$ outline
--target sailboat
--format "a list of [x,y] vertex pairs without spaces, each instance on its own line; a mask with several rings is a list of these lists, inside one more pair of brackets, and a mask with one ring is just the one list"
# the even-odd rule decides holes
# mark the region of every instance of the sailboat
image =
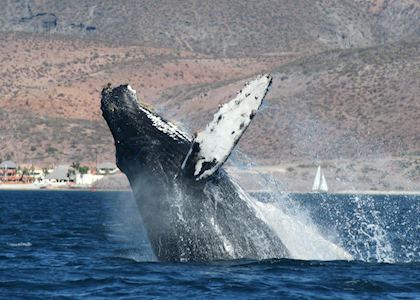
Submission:
[[322,170],[321,171],[321,166],[318,166],[317,172],[315,176],[312,188],[313,193],[314,192],[319,192],[324,193],[328,192],[328,188],[324,174]]

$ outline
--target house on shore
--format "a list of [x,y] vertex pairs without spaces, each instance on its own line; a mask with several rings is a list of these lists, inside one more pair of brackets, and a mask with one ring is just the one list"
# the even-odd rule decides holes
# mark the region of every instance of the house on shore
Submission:
[[75,182],[76,178],[76,170],[73,168],[67,165],[60,165],[53,169],[51,173],[47,174],[44,178],[44,183],[66,183]]
[[88,173],[86,174],[77,173],[76,176],[76,183],[77,185],[86,186],[86,185],[89,186],[96,182],[104,177],[104,175]]
[[45,176],[44,174],[44,170],[41,168],[35,168],[30,170],[29,176],[33,177],[34,180],[39,182],[43,180]]
[[8,160],[1,163],[0,164],[0,180],[4,182],[9,181],[15,181],[17,177],[17,165],[12,161]]
[[9,161],[4,161],[1,163],[0,164],[0,174],[7,176],[12,176],[16,175],[17,171],[17,166],[13,161],[7,160]]
[[114,174],[119,170],[116,165],[116,164],[109,162],[106,162],[99,164],[97,168],[98,169],[98,173],[102,175],[110,174]]

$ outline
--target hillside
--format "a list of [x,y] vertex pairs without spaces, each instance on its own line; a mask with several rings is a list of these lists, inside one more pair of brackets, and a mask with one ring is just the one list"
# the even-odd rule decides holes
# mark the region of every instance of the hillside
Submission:
[[283,0],[253,0],[245,2],[241,0],[222,0],[205,2],[192,0],[167,0],[159,1],[151,0],[103,1],[99,0],[83,1],[29,0],[25,1],[6,1],[5,8],[0,11],[1,31],[45,32],[87,39],[99,39],[119,44],[140,45],[178,49],[224,56],[253,55],[263,53],[300,52],[304,49],[311,52],[335,48],[364,47],[386,42],[393,42],[403,39],[418,37],[420,32],[419,11],[420,3],[414,0],[393,1],[355,0],[324,0],[320,1],[306,0],[293,1]]
[[291,182],[293,189],[302,190],[303,183],[311,179],[311,168],[320,163],[326,164],[328,173],[347,178],[350,169],[357,173],[355,182],[365,183],[370,169],[378,188],[401,187],[405,189],[420,189],[420,100],[420,3],[412,0],[339,0],[217,1],[217,6],[195,1],[80,1],[27,0],[7,2],[0,15],[0,159],[12,159],[19,163],[47,164],[114,160],[113,141],[99,110],[99,91],[109,82],[114,85],[129,83],[137,90],[142,100],[152,105],[157,112],[174,121],[190,133],[203,128],[212,117],[219,103],[227,102],[245,82],[259,73],[270,72],[274,77],[273,87],[261,110],[239,144],[241,150],[258,165],[271,166],[271,171],[287,170],[280,179]]
[[[414,42],[362,49],[331,51],[301,59],[271,70],[274,76],[272,89],[268,95],[264,107],[247,132],[242,145],[244,149],[258,157],[278,162],[297,158],[316,159],[351,158],[388,153],[396,155],[415,151],[420,149],[419,121],[420,103],[418,96],[420,92],[420,42]],[[206,98],[198,96],[185,101],[180,105],[178,100],[174,107],[169,106],[168,111],[175,111],[174,116],[182,121],[188,122],[192,128],[204,127],[211,117],[210,110],[215,112],[218,102],[209,105],[208,99],[217,99],[221,102],[227,101],[235,90],[239,88],[241,83],[233,83],[226,86],[214,87]],[[197,112],[195,117],[185,116],[185,111]]]
[[[71,38],[55,37],[23,33],[10,33],[0,35],[5,51],[0,52],[0,110],[3,116],[0,120],[0,137],[5,142],[0,149],[0,158],[11,158],[18,161],[31,161],[35,163],[83,160],[92,161],[98,155],[100,160],[110,160],[113,156],[112,139],[100,114],[100,90],[109,82],[116,84],[129,83],[137,89],[141,98],[152,104],[156,104],[157,111],[161,108],[161,104],[169,98],[168,91],[179,90],[192,95],[197,87],[218,82],[223,84],[228,80],[235,80],[268,70],[273,66],[294,60],[300,56],[290,54],[277,56],[273,55],[257,57],[221,59],[193,53],[161,48],[150,48],[139,46],[118,46],[96,41],[92,42]],[[56,151],[48,151],[52,146]]]

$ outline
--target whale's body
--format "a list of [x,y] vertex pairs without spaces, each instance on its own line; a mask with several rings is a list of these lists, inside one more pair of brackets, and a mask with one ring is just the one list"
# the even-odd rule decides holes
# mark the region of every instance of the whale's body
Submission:
[[[246,258],[254,258],[259,259],[288,256],[288,252],[279,238],[264,221],[250,198],[229,176],[221,166],[226,159],[253,117],[269,87],[271,77],[267,75],[247,85],[234,100],[223,106],[208,127],[197,135],[194,140],[171,123],[166,121],[138,102],[135,91],[125,84],[113,89],[109,87],[102,91],[101,109],[115,140],[117,165],[127,175],[135,197],[155,256],[161,261],[201,261]],[[248,98],[255,97],[254,103]]]

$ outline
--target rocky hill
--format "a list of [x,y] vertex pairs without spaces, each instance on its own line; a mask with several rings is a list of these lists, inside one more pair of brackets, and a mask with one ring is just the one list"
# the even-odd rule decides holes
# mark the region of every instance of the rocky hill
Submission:
[[[271,69],[274,83],[262,109],[243,139],[243,148],[259,157],[264,157],[279,161],[299,158],[316,159],[347,158],[388,153],[399,155],[400,153],[413,152],[420,149],[420,121],[419,117],[420,107],[419,95],[420,53],[420,42],[413,42],[369,48],[346,50],[335,50],[297,60]],[[207,87],[208,92],[206,98],[199,95],[183,102],[179,101],[168,105],[167,109],[175,114],[172,118],[178,118],[185,123],[189,123],[192,128],[201,128],[208,122],[216,108],[218,102],[209,103],[208,99],[217,99],[221,102],[226,102],[244,81],[221,86]],[[186,111],[195,112],[195,116],[185,115]],[[189,97],[177,95],[179,99]]]
[[[279,165],[280,169],[292,168],[294,173],[287,173],[287,177],[307,182],[307,169],[297,166],[312,166],[322,162],[339,168],[337,161],[360,161],[355,170],[365,170],[367,159],[372,163],[371,169],[384,167],[388,173],[401,174],[398,187],[420,189],[420,167],[418,163],[420,148],[420,50],[420,3],[413,0],[357,0],[241,1],[237,0],[212,2],[184,1],[100,1],[6,0],[0,19],[0,160],[9,158],[18,162],[40,164],[77,161],[84,162],[112,160],[114,156],[113,141],[99,111],[99,92],[105,84],[130,83],[138,92],[143,101],[150,103],[159,112],[191,133],[205,126],[220,103],[228,101],[243,84],[258,73],[271,72],[274,76],[273,88],[260,112],[240,143],[241,150],[263,165]],[[388,183],[378,184],[378,188],[392,187],[397,174]],[[387,157],[395,163],[384,163]]]
[[361,0],[324,0],[320,1],[306,0],[293,1],[283,0],[253,0],[249,1],[235,0],[202,1],[190,0],[147,0],[107,1],[97,0],[85,1],[27,0],[23,1],[5,0],[6,4],[0,13],[1,31],[45,32],[88,39],[99,39],[121,44],[138,45],[172,48],[217,55],[232,56],[277,52],[300,52],[305,49],[311,52],[334,48],[364,47],[386,42],[393,42],[418,36],[420,31],[419,12],[419,2],[414,0],[385,1]]

